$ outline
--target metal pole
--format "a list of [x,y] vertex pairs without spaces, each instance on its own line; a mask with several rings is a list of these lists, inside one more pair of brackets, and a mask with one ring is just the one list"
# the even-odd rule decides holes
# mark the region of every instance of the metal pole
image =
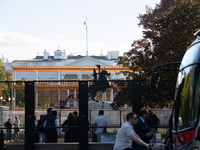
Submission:
[[3,130],[1,130],[0,137],[0,149],[3,150],[4,150],[4,135]]
[[34,101],[35,103],[34,98],[34,82],[25,82],[25,150],[35,150],[34,139]]
[[79,81],[79,123],[80,121],[79,126],[79,150],[88,150],[88,81]]
[[86,56],[88,56],[88,37],[87,24],[87,18],[86,16],[86,20],[84,24],[86,25]]

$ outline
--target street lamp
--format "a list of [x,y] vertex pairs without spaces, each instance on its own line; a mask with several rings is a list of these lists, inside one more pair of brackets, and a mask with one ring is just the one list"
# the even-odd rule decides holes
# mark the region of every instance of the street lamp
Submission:
[[10,108],[10,103],[11,99],[9,96],[8,100],[9,102],[9,106]]

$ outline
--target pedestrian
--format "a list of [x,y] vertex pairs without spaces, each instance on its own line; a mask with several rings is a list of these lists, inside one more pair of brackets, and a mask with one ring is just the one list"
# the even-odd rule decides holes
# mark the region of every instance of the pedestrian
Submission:
[[149,131],[155,133],[157,133],[158,124],[159,120],[156,114],[153,113],[153,111],[149,110],[150,115],[148,120],[147,123],[149,127]]
[[133,141],[138,144],[143,146],[144,147],[149,148],[149,145],[147,143],[143,142],[143,141],[135,132],[133,128],[134,125],[137,124],[137,117],[135,113],[133,112],[128,114],[127,113],[126,120],[127,120],[121,127],[117,133],[115,142],[113,150],[135,150],[132,147],[132,141]]
[[62,132],[64,132],[65,133],[64,142],[69,142],[70,141],[69,138],[69,127],[67,127],[65,126],[69,126],[68,123],[68,116],[62,125],[62,127],[64,127],[66,128],[62,128]]
[[[45,120],[44,119],[45,115],[40,115],[40,119],[38,121],[37,129],[39,133],[38,134],[38,142],[41,143],[45,143],[45,135],[43,131],[44,131],[43,124],[44,126],[44,122]],[[41,139],[42,137],[42,141]]]
[[93,133],[92,138],[92,142],[97,142],[97,134],[102,133],[106,131],[106,128],[108,124],[107,119],[102,115],[104,115],[104,111],[102,110],[99,111],[99,116],[94,119],[92,123],[92,127],[96,126],[98,126],[96,127],[101,126],[101,128],[96,128],[96,129]]
[[[137,119],[137,123],[138,124],[134,125],[134,130],[139,137],[146,143],[150,143],[150,139],[155,136],[152,132],[149,131],[149,128],[146,122],[148,121],[149,117],[150,113],[149,115],[149,110],[147,108],[143,108],[140,110],[140,114],[139,114],[140,116],[138,120]],[[148,149],[144,146],[140,145],[136,143],[134,143],[135,145],[136,150],[146,150]]]
[[48,108],[47,111],[47,113],[44,118],[45,120],[52,115],[52,108]]
[[16,117],[15,115],[15,122],[13,123],[14,127],[14,141],[18,141],[19,137],[19,133],[18,135],[19,130],[19,126],[20,122],[17,115]]
[[4,125],[6,129],[6,142],[9,141],[11,141],[11,129],[12,127],[11,122],[11,118],[8,118],[8,120]]
[[78,128],[76,128],[78,125],[76,116],[72,113],[69,113],[68,120],[68,125],[74,128],[69,128],[69,141],[72,142],[78,142]]
[[59,126],[59,123],[57,117],[56,118],[57,114],[57,111],[53,110],[55,111],[52,111],[52,115],[50,117],[46,118],[46,119],[43,126],[46,127],[53,127],[55,128],[45,128],[44,131],[46,139],[46,143],[57,143],[58,137],[60,137],[60,129],[55,127],[60,127]]
[[[47,113],[44,117],[44,123],[48,117],[49,118],[52,114],[52,108],[48,108],[47,111]],[[45,144],[46,142],[46,134],[45,136]],[[44,128],[44,130],[45,130],[45,129]],[[45,133],[44,132],[44,134],[45,134]]]

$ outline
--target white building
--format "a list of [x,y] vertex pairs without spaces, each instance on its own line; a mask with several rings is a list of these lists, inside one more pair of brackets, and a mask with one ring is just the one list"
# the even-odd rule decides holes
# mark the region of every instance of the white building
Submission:
[[[116,75],[117,72],[126,70],[127,69],[117,65],[116,66],[119,54],[119,51],[109,51],[107,56],[85,56],[77,55],[79,56],[68,55],[67,57],[65,50],[61,51],[61,50],[54,51],[54,56],[50,56],[48,52],[44,49],[43,56],[37,56],[31,60],[14,60],[13,62],[9,62],[2,58],[3,64],[6,68],[6,70],[12,72],[12,80],[16,81],[26,77],[26,80],[38,80],[36,81],[48,80],[49,82],[52,80],[93,80],[93,69],[95,68],[98,73],[97,64],[101,65],[101,69],[105,68],[111,74],[109,79],[124,79],[123,75]],[[72,94],[76,97],[78,89],[76,83],[64,84],[60,83],[54,84],[46,84],[42,86],[38,83],[36,86],[36,107],[42,103],[55,103],[55,101],[65,100],[67,95]],[[104,100],[113,101],[113,90],[111,89],[105,93],[99,95],[100,99]],[[16,101],[16,90],[20,90],[24,89],[24,85],[13,85],[13,96]],[[15,102],[13,102],[13,109],[15,106]],[[45,99],[45,94],[47,95]]]

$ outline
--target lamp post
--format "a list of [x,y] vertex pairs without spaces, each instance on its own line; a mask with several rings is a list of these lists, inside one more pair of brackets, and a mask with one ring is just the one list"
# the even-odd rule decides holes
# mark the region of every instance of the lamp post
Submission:
[[9,103],[9,107],[10,109],[10,104],[11,98],[9,97],[8,99]]
[[12,103],[13,103],[12,106],[13,104],[12,109],[15,108],[15,98],[13,96]]
[[3,97],[1,96],[0,95],[1,105],[2,107],[2,103]]

